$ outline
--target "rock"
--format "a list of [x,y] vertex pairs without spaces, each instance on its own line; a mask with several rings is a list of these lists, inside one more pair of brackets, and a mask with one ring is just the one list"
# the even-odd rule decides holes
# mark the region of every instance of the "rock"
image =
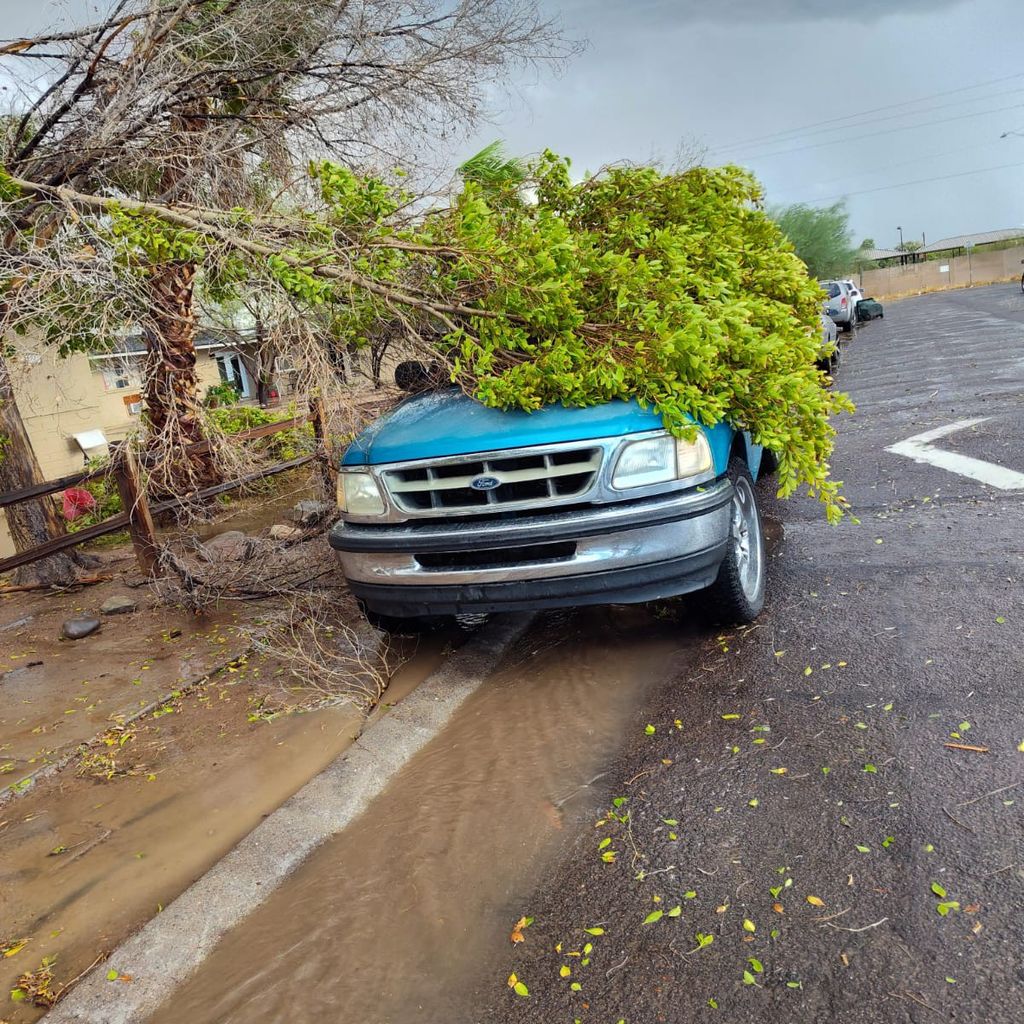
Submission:
[[286,541],[296,539],[303,535],[303,530],[296,526],[285,524],[276,524],[270,527],[269,534],[270,539],[277,541]]
[[62,638],[73,640],[81,639],[97,631],[100,627],[100,619],[94,616],[77,616],[64,621],[61,631]]
[[293,521],[303,526],[311,526],[316,525],[326,518],[335,510],[335,506],[326,502],[310,499],[305,499],[298,502],[292,510]]
[[243,560],[251,555],[251,546],[245,533],[241,531],[227,531],[213,537],[199,546],[198,551],[199,557],[208,562],[228,560]]
[[107,598],[100,606],[100,612],[105,615],[112,615],[123,614],[136,611],[138,606],[136,601],[131,596],[120,594],[116,594]]

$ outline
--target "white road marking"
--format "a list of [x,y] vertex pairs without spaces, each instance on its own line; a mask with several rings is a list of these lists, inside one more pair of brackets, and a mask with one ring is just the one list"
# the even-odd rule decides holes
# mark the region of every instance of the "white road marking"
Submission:
[[990,462],[933,447],[932,442],[940,438],[987,421],[989,416],[963,420],[919,434],[887,447],[886,451],[909,458],[918,463],[932,465],[946,471],[961,475],[1002,490],[1024,490],[1024,474]]

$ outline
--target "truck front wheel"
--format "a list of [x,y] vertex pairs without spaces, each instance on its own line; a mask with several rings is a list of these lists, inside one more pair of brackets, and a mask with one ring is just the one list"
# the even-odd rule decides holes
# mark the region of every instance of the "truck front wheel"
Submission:
[[734,487],[731,509],[728,548],[715,582],[708,591],[713,610],[721,620],[737,624],[753,622],[762,610],[765,598],[765,550],[759,511],[752,479],[745,463],[736,457],[730,460],[727,474]]

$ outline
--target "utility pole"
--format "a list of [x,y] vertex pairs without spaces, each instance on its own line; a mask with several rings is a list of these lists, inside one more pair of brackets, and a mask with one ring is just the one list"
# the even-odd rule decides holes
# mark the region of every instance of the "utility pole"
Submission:
[[899,249],[901,253],[901,265],[906,265],[906,253],[904,247],[903,229],[898,225],[897,229],[900,238]]

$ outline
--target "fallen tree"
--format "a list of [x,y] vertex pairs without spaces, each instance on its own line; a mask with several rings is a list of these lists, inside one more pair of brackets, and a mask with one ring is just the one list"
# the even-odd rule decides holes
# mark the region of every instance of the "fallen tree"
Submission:
[[821,291],[763,207],[761,188],[749,173],[734,167],[695,167],[680,173],[663,173],[653,167],[615,167],[577,183],[570,181],[569,162],[548,151],[529,171],[536,201],[522,201],[520,185],[495,198],[493,187],[469,181],[451,210],[426,227],[427,236],[473,255],[449,267],[439,286],[493,316],[453,326],[439,344],[452,360],[454,376],[486,405],[532,410],[553,402],[582,407],[617,398],[634,398],[657,409],[673,433],[692,431],[692,420],[709,425],[723,419],[751,432],[755,441],[778,453],[780,494],[790,495],[802,484],[823,501],[831,521],[839,519],[845,504],[827,466],[835,433],[830,417],[854,407],[815,367],[820,345]]
[[[316,208],[265,215],[97,196],[65,187],[0,176],[0,201],[50,203],[79,213],[73,231],[88,220],[91,243],[77,270],[81,288],[96,289],[108,273],[130,276],[163,260],[189,260],[228,301],[244,288],[279,297],[278,307],[320,321],[335,343],[362,346],[382,324],[400,322],[411,344],[448,362],[452,380],[487,405],[532,410],[551,402],[580,407],[630,397],[657,408],[671,431],[686,435],[696,422],[727,420],[779,455],[780,493],[787,496],[803,484],[823,502],[831,521],[842,515],[844,502],[827,466],[834,438],[831,416],[853,406],[815,366],[820,340],[820,290],[761,205],[760,186],[744,171],[731,167],[664,173],[651,167],[617,167],[573,184],[566,161],[548,152],[524,173],[468,179],[450,203],[424,214],[411,214],[413,198],[398,187],[324,161],[311,167],[319,199]],[[50,310],[66,319],[89,305],[83,297]]]

